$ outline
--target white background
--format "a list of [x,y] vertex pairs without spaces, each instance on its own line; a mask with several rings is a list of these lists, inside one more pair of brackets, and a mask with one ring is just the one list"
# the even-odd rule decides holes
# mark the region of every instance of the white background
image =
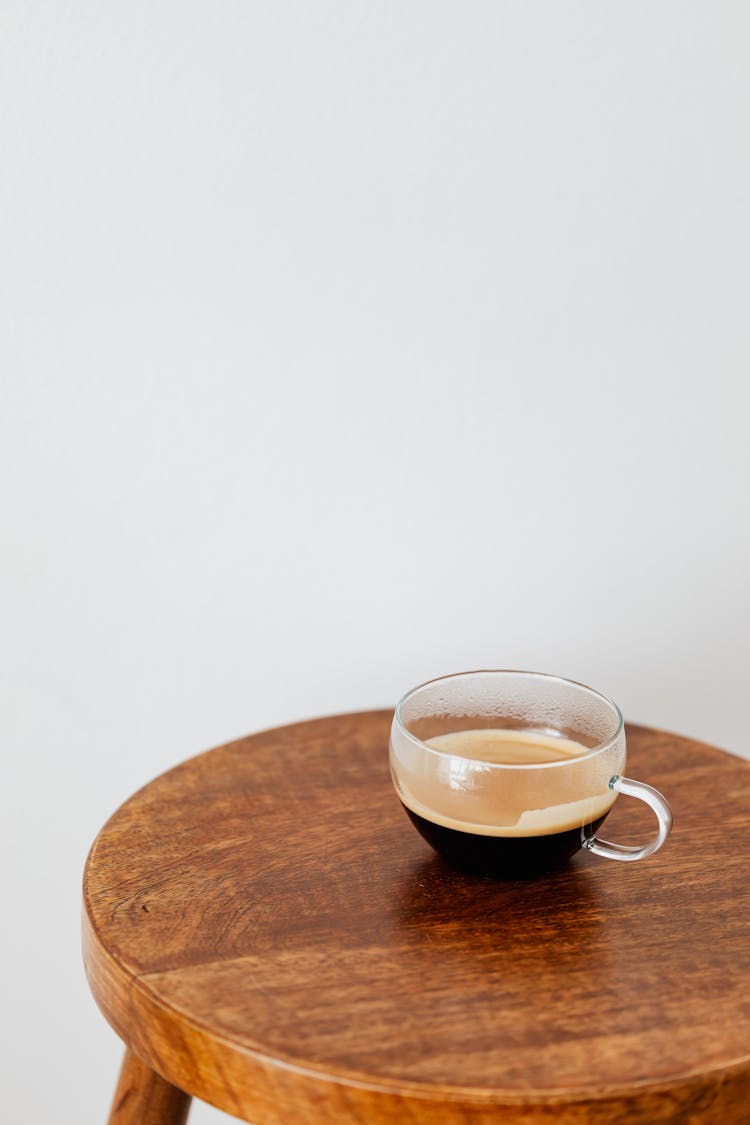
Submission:
[[[2,1118],[16,1125],[105,1121],[121,1048],[88,996],[78,949],[79,878],[88,844],[112,809],[148,778],[190,754],[253,729],[331,711],[390,705],[406,687],[436,674],[477,666],[537,668],[580,678],[614,696],[631,719],[662,725],[747,754],[750,269],[750,7],[734,2],[267,2],[4,2],[0,10],[0,114],[2,489],[3,966]],[[221,1117],[196,1105],[192,1125]]]

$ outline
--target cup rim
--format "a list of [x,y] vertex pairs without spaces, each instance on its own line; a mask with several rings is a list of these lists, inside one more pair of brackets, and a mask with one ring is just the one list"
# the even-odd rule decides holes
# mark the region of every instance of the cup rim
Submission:
[[612,736],[576,757],[549,762],[527,763],[505,763],[491,762],[478,758],[470,758],[471,763],[494,770],[523,770],[546,769],[571,766],[605,752],[616,743],[623,731],[624,719],[621,710],[613,700],[601,692],[579,681],[553,674],[517,669],[475,669],[435,677],[416,685],[403,694],[396,704],[393,721],[405,738],[425,752],[443,759],[454,756],[432,747],[408,731],[401,717],[401,706],[418,691],[437,683],[480,675],[494,675],[513,676],[543,680],[580,688],[604,702],[613,709],[617,720],[616,730]]

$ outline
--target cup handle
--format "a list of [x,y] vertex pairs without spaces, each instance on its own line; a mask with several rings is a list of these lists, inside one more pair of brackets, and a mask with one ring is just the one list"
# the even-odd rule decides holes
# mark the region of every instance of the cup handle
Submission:
[[625,795],[635,797],[647,804],[655,813],[658,823],[657,834],[642,846],[623,845],[600,839],[596,835],[582,838],[582,846],[595,854],[611,859],[629,862],[642,859],[654,853],[661,848],[670,832],[672,825],[672,813],[664,796],[654,788],[644,783],[628,779],[620,775],[614,775],[609,782],[609,788]]

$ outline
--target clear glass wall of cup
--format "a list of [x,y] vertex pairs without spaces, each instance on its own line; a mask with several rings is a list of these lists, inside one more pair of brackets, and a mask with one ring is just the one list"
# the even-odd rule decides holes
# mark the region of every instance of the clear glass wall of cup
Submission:
[[[610,859],[632,862],[650,856],[662,846],[671,829],[672,817],[666,798],[648,784],[626,778],[626,742],[622,716],[617,705],[598,692],[577,682],[539,673],[515,671],[475,671],[446,676],[418,686],[403,696],[396,709],[391,730],[390,765],[395,789],[411,821],[431,846],[452,864],[472,872],[502,878],[526,877],[561,867],[581,848]],[[620,793],[644,801],[656,814],[656,833],[641,846],[620,845],[600,838],[597,832]]]

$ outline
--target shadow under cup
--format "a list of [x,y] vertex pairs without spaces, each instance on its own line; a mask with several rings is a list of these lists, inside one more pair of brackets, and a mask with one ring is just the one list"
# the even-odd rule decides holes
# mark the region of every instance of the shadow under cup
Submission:
[[[590,845],[618,795],[614,783],[625,769],[626,749],[622,717],[615,704],[594,690],[577,683],[542,674],[508,671],[483,671],[448,676],[419,686],[402,698],[394,715],[390,746],[390,767],[395,788],[410,819],[427,842],[449,862],[473,873],[503,878],[527,878],[563,866],[581,847]],[[503,760],[504,754],[486,754],[493,737],[501,743],[513,730],[529,747],[529,760]],[[485,747],[485,759],[472,756],[471,739],[444,738],[464,732],[493,731],[489,744],[476,735]],[[534,756],[535,739],[553,750]]]

